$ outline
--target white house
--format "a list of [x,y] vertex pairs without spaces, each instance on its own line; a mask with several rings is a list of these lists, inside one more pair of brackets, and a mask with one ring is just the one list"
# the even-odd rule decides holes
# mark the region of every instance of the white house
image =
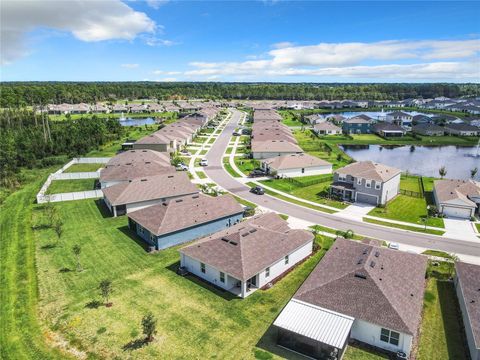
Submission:
[[278,334],[277,341],[279,345],[314,358],[321,358],[322,354],[335,354],[337,359],[341,359],[350,338],[393,352],[402,351],[409,357],[421,322],[427,260],[425,256],[401,252],[370,244],[338,238],[324,257],[297,291],[293,298],[282,311],[273,324]]
[[337,135],[342,134],[342,128],[339,127],[332,123],[327,121],[327,122],[318,123],[313,126],[313,131],[318,135]]
[[278,176],[283,177],[294,177],[327,174],[332,173],[332,164],[326,161],[311,155],[304,153],[300,153],[298,154],[293,154],[275,157],[263,160],[262,165],[263,170],[270,174],[274,173]]
[[263,159],[278,156],[302,153],[303,151],[299,145],[293,142],[285,140],[276,140],[258,141],[254,138],[251,144],[251,148],[252,154],[254,159]]
[[267,213],[245,221],[207,237],[198,240],[180,250],[181,264],[190,273],[223,289],[243,298],[270,283],[311,254],[314,236],[309,231],[294,229],[290,229],[287,222],[274,213]]
[[434,197],[438,211],[443,214],[450,217],[455,217],[468,219],[475,215],[474,214],[479,212],[480,204],[480,183],[470,179],[468,180],[456,180],[448,179],[446,180],[438,180],[434,182]]

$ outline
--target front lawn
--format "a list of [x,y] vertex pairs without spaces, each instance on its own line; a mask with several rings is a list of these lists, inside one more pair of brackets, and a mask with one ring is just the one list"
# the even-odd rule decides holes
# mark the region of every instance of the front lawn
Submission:
[[56,194],[61,193],[76,192],[90,190],[95,190],[95,185],[96,179],[76,179],[74,180],[53,180],[47,190],[45,194]]
[[248,175],[253,169],[258,168],[259,168],[261,164],[259,160],[246,158],[236,157],[234,161],[239,170],[246,175]]
[[105,166],[105,164],[91,163],[77,163],[79,164],[74,164],[72,165],[63,172],[65,173],[86,172],[95,172],[100,168]]
[[384,226],[390,227],[397,228],[410,231],[430,234],[437,235],[443,235],[446,231],[428,229],[427,227],[426,231],[423,227],[417,227],[406,225],[393,223],[386,221],[382,221],[374,219],[364,217],[363,220],[365,222],[371,223]]
[[[377,207],[368,213],[368,215],[388,219],[413,223],[420,225],[424,225],[421,218],[427,216],[427,201],[423,198],[416,198],[400,194],[387,204],[385,208]],[[444,228],[444,223],[442,218],[429,217],[426,225],[435,227]]]
[[223,165],[226,171],[233,177],[237,178],[242,177],[242,176],[235,171],[232,167],[229,162],[229,158],[228,157],[223,159]]

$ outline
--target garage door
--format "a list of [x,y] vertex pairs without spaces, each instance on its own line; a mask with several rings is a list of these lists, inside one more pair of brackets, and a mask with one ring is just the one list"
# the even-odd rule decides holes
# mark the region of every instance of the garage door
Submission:
[[469,209],[458,208],[454,207],[446,206],[443,211],[444,214],[449,217],[467,218],[471,218],[470,217],[471,210]]
[[357,202],[366,203],[368,204],[377,205],[377,197],[372,195],[361,193],[357,193]]

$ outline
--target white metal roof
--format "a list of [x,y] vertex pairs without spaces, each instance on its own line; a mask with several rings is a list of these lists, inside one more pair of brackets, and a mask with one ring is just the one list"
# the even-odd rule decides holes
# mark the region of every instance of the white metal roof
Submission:
[[275,326],[285,329],[334,347],[341,349],[347,340],[354,320],[354,318],[346,315],[322,308],[296,299],[291,299],[274,322]]

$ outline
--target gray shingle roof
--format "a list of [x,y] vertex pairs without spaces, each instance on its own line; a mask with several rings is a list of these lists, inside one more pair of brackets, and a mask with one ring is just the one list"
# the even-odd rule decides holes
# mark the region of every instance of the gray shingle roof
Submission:
[[360,161],[348,165],[342,168],[336,170],[335,173],[338,173],[377,181],[387,181],[401,173],[401,170],[396,168],[391,167],[379,163],[375,163],[371,161]]

